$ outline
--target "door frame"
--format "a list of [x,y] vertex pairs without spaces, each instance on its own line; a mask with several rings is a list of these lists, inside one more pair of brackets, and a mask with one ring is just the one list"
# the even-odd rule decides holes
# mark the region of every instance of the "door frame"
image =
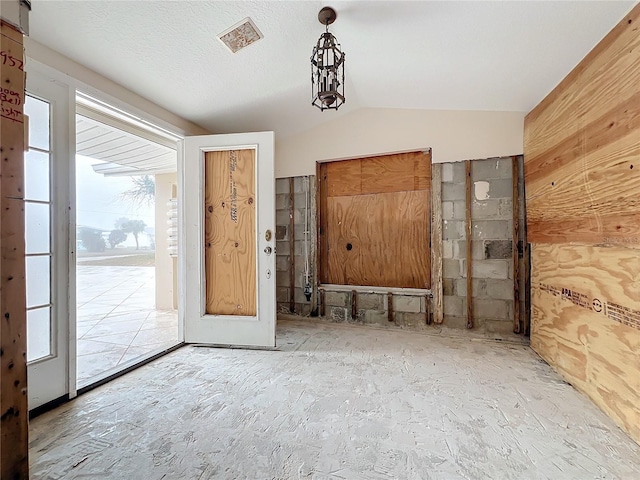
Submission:
[[[182,233],[179,237],[178,247],[179,277],[179,294],[184,314],[184,339],[186,343],[201,343],[271,348],[275,347],[275,326],[276,318],[275,285],[275,207],[270,209],[259,195],[261,190],[275,199],[274,148],[274,132],[259,132],[243,134],[186,136],[182,158],[179,157],[178,179],[179,191],[179,229]],[[204,153],[211,151],[223,151],[253,149],[257,152],[255,157],[256,215],[256,257],[257,309],[255,318],[229,315],[208,315],[205,308],[206,282],[204,244]],[[273,324],[273,339],[268,342],[247,341],[245,335],[249,329],[256,330],[269,315]],[[203,339],[201,333],[196,332],[192,322],[205,319],[216,322],[219,330],[215,340]],[[269,245],[274,250],[266,262],[262,251]],[[266,229],[272,231],[271,240],[267,242],[265,238]],[[266,281],[265,265],[269,265],[270,277]],[[188,195],[185,185],[189,185],[191,193],[196,189],[196,194]],[[205,142],[212,146],[203,148],[198,144]]]

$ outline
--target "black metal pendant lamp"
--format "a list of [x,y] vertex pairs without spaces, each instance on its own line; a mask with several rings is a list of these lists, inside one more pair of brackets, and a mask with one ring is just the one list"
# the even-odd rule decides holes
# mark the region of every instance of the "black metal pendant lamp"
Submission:
[[329,7],[324,7],[319,12],[318,19],[325,27],[325,32],[320,37],[313,51],[311,58],[312,104],[322,111],[329,109],[337,110],[345,102],[344,89],[344,74],[345,54],[341,51],[341,47],[336,38],[328,30],[328,26],[336,20],[337,16],[335,10]]

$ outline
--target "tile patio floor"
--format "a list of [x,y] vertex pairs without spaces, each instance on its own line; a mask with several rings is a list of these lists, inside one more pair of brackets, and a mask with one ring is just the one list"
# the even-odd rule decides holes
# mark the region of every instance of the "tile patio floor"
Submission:
[[99,378],[116,371],[153,352],[175,345],[178,340],[178,328],[177,311],[163,311],[155,309],[155,267],[103,266],[85,266],[77,264],[77,373],[78,387],[86,386]]

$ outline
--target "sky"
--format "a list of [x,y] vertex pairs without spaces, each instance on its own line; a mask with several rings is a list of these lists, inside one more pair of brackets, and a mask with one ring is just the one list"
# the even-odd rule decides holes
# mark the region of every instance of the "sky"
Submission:
[[[102,163],[101,161],[80,155],[76,155],[76,187],[77,225],[90,227],[110,231],[114,229],[116,220],[122,217],[143,220],[147,226],[146,232],[153,232],[155,227],[155,220],[154,205],[136,203],[121,197],[122,193],[133,187],[133,183],[130,176],[118,177],[106,177],[93,171],[92,165]],[[124,245],[135,247],[134,237],[130,233]],[[141,246],[149,245],[149,240],[140,234],[139,238]]]

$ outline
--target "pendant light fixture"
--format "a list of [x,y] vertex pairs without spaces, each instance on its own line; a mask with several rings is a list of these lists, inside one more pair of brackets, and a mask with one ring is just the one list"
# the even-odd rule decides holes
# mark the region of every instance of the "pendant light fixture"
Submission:
[[337,14],[333,8],[323,7],[318,14],[318,21],[325,26],[325,32],[320,37],[313,51],[311,58],[312,104],[322,111],[329,109],[337,109],[345,102],[344,91],[344,74],[345,54],[341,51],[341,47],[336,38],[328,30],[328,26],[336,20]]

